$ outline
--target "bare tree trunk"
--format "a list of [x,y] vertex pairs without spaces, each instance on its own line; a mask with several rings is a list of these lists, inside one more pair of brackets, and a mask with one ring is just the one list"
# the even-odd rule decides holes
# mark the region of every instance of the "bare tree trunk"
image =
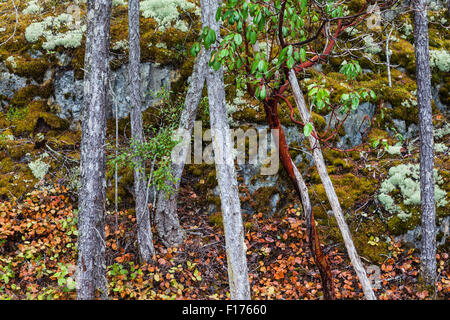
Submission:
[[[331,180],[329,177],[320,146],[319,141],[312,136],[309,137],[309,138],[314,160],[320,177],[339,227],[350,258],[354,268],[358,276],[364,292],[366,299],[371,300],[376,300],[371,283],[366,274],[366,272],[354,245],[349,228],[345,220],[336,194]],[[289,72],[289,80],[293,90],[294,98],[302,119],[304,123],[312,123],[310,114],[306,106],[303,95],[300,88],[294,71],[291,69]],[[312,132],[316,132],[314,128]]]
[[181,245],[184,237],[184,233],[180,224],[177,212],[177,198],[187,154],[190,149],[190,139],[202,93],[206,77],[208,57],[206,51],[202,50],[194,65],[193,72],[190,78],[189,86],[179,124],[179,131],[184,139],[176,148],[172,157],[176,160],[172,165],[172,172],[175,182],[169,182],[172,191],[169,195],[164,191],[160,190],[155,218],[159,236],[165,245],[169,247]]
[[106,112],[108,101],[109,54],[110,32],[111,0],[93,0],[88,2],[84,90],[84,107],[82,129],[81,156],[81,186],[79,194],[79,209],[78,230],[79,234],[78,247],[77,278],[77,299],[82,300],[95,299],[97,289],[101,298],[107,298],[107,288],[105,254],[105,206],[106,184],[105,176],[106,162],[105,150],[106,132]]
[[[208,68],[207,78],[207,83],[210,114],[210,120],[214,152],[216,171],[216,175],[218,182],[220,196],[225,236],[228,272],[231,299],[238,300],[250,299],[250,289],[246,257],[246,253],[247,249],[244,240],[244,228],[242,219],[239,194],[234,164],[233,147],[227,113],[225,103],[225,94],[223,78],[223,70],[221,67],[216,73],[212,68]],[[220,38],[220,24],[216,21],[215,16],[219,4],[217,0],[201,0],[202,16],[203,26],[208,26],[215,31],[217,37]]]
[[[140,49],[139,0],[128,0],[129,29],[129,83],[131,107],[130,117],[132,137],[134,144],[140,144],[144,143],[142,114],[141,107],[141,88]],[[139,155],[134,158],[134,184],[135,202],[137,225],[137,235],[139,248],[140,258],[143,262],[150,262],[155,252],[153,245],[152,235],[149,212],[146,199],[146,190],[145,165]]]
[[277,108],[278,102],[272,99],[271,103],[265,103],[264,107],[269,125],[272,130],[278,130],[278,135],[272,137],[276,143],[280,160],[300,199],[305,217],[308,236],[308,243],[315,261],[320,273],[324,295],[324,299],[329,300],[334,300],[335,296],[334,283],[328,258],[322,251],[318,234],[315,224],[313,211],[309,196],[307,187],[303,179],[301,174],[293,162],[289,152],[289,147],[286,141],[285,134],[280,121]]
[[434,147],[431,99],[431,78],[429,50],[428,20],[427,17],[427,0],[415,0],[414,4],[415,16],[415,46],[417,89],[417,94],[419,113],[420,160],[421,211],[422,217],[422,234],[421,271],[424,282],[429,285],[433,285],[436,278],[436,235],[435,212],[434,183],[434,176],[433,172],[434,162]]
[[390,28],[392,29],[388,32],[386,29],[386,50],[385,48],[386,56],[386,62],[388,75],[388,79],[389,87],[392,87],[391,67],[390,62],[390,48],[389,50],[390,41],[392,33],[394,30],[394,25]]

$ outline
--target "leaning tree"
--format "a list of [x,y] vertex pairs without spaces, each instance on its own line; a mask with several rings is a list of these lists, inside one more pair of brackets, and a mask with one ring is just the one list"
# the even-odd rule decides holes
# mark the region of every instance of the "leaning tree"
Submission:
[[[322,251],[314,220],[314,214],[309,199],[307,187],[300,172],[291,158],[279,114],[279,107],[283,104],[287,105],[289,116],[292,122],[302,127],[304,137],[308,138],[313,158],[352,263],[361,283],[366,299],[376,299],[366,272],[355,247],[332,182],[328,174],[321,149],[321,144],[329,148],[343,123],[351,112],[357,109],[360,103],[365,100],[375,99],[375,94],[368,90],[351,88],[340,96],[337,103],[332,103],[330,90],[319,82],[309,84],[307,88],[310,107],[308,108],[299,82],[310,68],[328,61],[330,57],[346,57],[350,60],[343,63],[340,70],[351,83],[361,71],[359,63],[353,60],[355,50],[351,43],[360,41],[361,37],[352,37],[352,29],[364,29],[367,18],[380,18],[383,11],[392,8],[399,1],[367,1],[355,3],[354,1],[279,0],[269,1],[227,0],[216,13],[216,19],[223,22],[223,37],[217,49],[213,51],[209,61],[210,66],[217,70],[224,64],[233,74],[238,88],[245,89],[251,97],[257,98],[263,107],[269,127],[278,130],[277,144],[280,160],[294,186],[303,206],[311,250],[319,269],[323,285],[325,298],[334,299],[333,281],[328,260]],[[322,111],[326,108],[330,114],[329,124],[325,132],[320,133],[315,129],[311,115],[312,108]],[[200,35],[201,43],[207,47],[216,41],[214,32],[205,27]],[[195,55],[200,50],[200,44],[195,44],[190,51]]]

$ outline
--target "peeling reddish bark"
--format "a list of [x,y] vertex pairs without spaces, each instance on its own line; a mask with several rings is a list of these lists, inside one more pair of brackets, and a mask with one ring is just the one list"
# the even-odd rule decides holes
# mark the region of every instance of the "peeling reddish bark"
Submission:
[[[324,294],[324,298],[328,300],[335,300],[334,284],[329,263],[327,256],[322,251],[318,234],[315,224],[313,211],[309,213],[305,211],[309,245],[320,273]],[[279,152],[279,158],[291,181],[301,202],[301,196],[294,173],[293,162],[289,153],[289,148],[286,141],[285,135],[280,122],[277,109],[279,103],[275,100],[271,100],[270,104],[267,100],[264,105],[268,123],[271,129],[275,129],[279,130],[279,140],[275,142],[277,145]]]

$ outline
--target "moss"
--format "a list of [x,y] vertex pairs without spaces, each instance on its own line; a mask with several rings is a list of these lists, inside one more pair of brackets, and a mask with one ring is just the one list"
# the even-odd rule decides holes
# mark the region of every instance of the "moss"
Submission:
[[450,75],[448,74],[444,76],[443,80],[443,84],[439,91],[439,97],[442,103],[445,105],[449,106],[450,104]]
[[[134,181],[133,172],[130,168],[124,167],[119,169],[118,174],[118,186],[117,190],[118,196],[118,202],[122,207],[129,208],[133,207],[133,196],[130,192],[133,188]],[[114,173],[114,170],[108,170],[106,178],[108,185],[106,196],[109,203],[114,203],[115,199]]]
[[257,108],[248,106],[250,107],[245,108],[242,110],[236,111],[233,115],[233,119],[236,120],[243,122],[260,123],[266,123],[265,116],[264,112],[258,107]]
[[[344,211],[350,210],[362,202],[368,199],[376,190],[376,183],[377,181],[371,178],[359,177],[351,173],[347,173],[342,175],[329,175],[332,181],[341,206]],[[317,217],[322,218],[327,218],[327,214],[325,210],[330,210],[325,190],[322,184],[316,184],[311,187],[309,191],[311,199],[312,200]],[[313,170],[316,171],[315,167]]]
[[60,134],[55,137],[50,138],[48,142],[51,147],[56,149],[69,148],[76,148],[79,144],[81,141],[81,132],[79,131],[70,131],[68,130]]
[[39,83],[43,81],[44,76],[46,72],[52,65],[52,60],[50,56],[46,56],[42,58],[32,59],[29,55],[25,55],[25,57],[16,58],[16,66],[13,71],[15,73],[20,76],[28,78],[32,78],[34,80]]
[[28,153],[31,153],[34,148],[34,144],[18,141],[14,141],[10,143],[9,143],[6,149],[11,158],[16,159],[14,160],[19,160]]
[[39,119],[41,119],[41,123],[49,127],[50,128],[63,130],[68,128],[69,124],[67,120],[59,118],[54,114],[47,111],[47,105],[46,101],[37,100],[31,103],[24,119],[21,119],[13,122],[14,130],[14,135],[22,135],[34,132],[38,123]]
[[11,173],[13,170],[15,165],[12,159],[8,157],[4,157],[0,162],[0,172],[3,173]]
[[314,112],[312,112],[311,115],[312,120],[315,128],[316,128],[316,130],[320,131],[324,130],[327,126],[327,123],[324,117],[321,115]]
[[416,67],[415,66],[415,53],[414,46],[409,42],[403,39],[399,39],[399,41],[392,42],[391,45],[392,54],[391,59],[392,64],[397,64],[405,68],[410,75],[414,75]]
[[218,227],[223,228],[223,219],[222,214],[221,212],[217,212],[212,214],[209,216],[209,221],[213,226],[217,226]]
[[12,106],[21,108],[24,107],[30,103],[34,98],[35,97],[39,95],[39,86],[35,85],[30,85],[20,89],[16,92],[15,93],[10,102]]
[[352,164],[351,159],[347,158],[344,153],[340,152],[336,150],[329,149],[325,149],[323,152],[324,157],[326,164],[330,166],[333,172],[328,171],[330,172],[329,173],[341,172],[342,173],[347,172],[353,167]]
[[13,197],[18,198],[22,197],[25,193],[31,190],[36,182],[37,182],[31,173],[31,170],[24,164],[17,164],[14,169],[14,174],[9,173],[0,175],[0,199],[12,199]]
[[276,187],[261,187],[253,193],[252,197],[253,201],[253,206],[256,212],[261,212],[267,214],[271,212],[271,200],[272,196],[280,192],[278,190]]

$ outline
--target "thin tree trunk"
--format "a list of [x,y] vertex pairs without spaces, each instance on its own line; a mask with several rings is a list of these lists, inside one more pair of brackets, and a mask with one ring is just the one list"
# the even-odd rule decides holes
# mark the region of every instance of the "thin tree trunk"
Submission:
[[264,105],[268,122],[271,129],[278,130],[278,137],[274,137],[277,147],[280,161],[294,186],[295,190],[301,201],[303,211],[305,215],[308,234],[308,242],[313,256],[320,273],[324,294],[326,300],[335,300],[334,285],[328,258],[323,253],[320,244],[320,240],[315,225],[313,211],[308,192],[308,189],[300,173],[294,163],[289,153],[289,149],[281,123],[278,116],[277,105],[277,101],[274,99],[272,104],[266,103]]
[[193,72],[190,78],[189,86],[179,124],[179,131],[184,139],[176,148],[172,156],[176,160],[172,162],[172,174],[175,182],[169,182],[172,191],[168,194],[164,191],[160,191],[158,199],[157,208],[155,218],[159,236],[165,245],[169,247],[181,245],[184,237],[184,232],[180,224],[177,212],[177,198],[187,154],[190,149],[190,139],[202,93],[206,77],[208,57],[204,49],[202,50],[194,65]]
[[[131,111],[130,115],[132,138],[134,144],[140,144],[144,143],[142,114],[141,107],[141,87],[140,52],[139,0],[128,0],[129,27],[129,83],[131,107]],[[137,225],[137,234],[140,257],[143,262],[150,262],[155,252],[153,245],[152,235],[149,212],[146,199],[146,189],[145,166],[140,155],[134,158],[134,184],[135,202]]]
[[[225,102],[225,94],[222,68],[215,72],[212,68],[208,68],[207,78],[207,83],[210,114],[210,120],[214,152],[216,171],[216,177],[218,181],[222,212],[225,236],[229,283],[231,299],[238,300],[250,299],[250,289],[246,257],[246,253],[247,249],[244,240],[244,228],[242,218],[238,188],[234,164],[233,147]],[[217,38],[220,38],[220,24],[216,21],[215,16],[219,4],[217,0],[201,0],[202,16],[203,26],[208,26],[215,31]]]
[[433,173],[434,161],[434,149],[431,97],[431,77],[429,51],[429,42],[427,12],[427,0],[415,0],[415,46],[417,89],[417,96],[419,112],[420,161],[421,212],[422,216],[422,233],[421,272],[424,282],[429,285],[433,285],[436,278],[436,236],[435,213],[434,184],[434,177]]
[[[345,220],[336,194],[331,180],[328,174],[319,143],[312,135],[309,138],[314,160],[320,177],[339,227],[350,258],[362,286],[366,299],[371,300],[376,300],[371,283],[367,276],[366,272],[354,245],[349,228]],[[312,123],[310,114],[306,106],[303,95],[300,88],[294,71],[291,69],[289,72],[289,81],[293,90],[294,98],[302,119],[304,123]],[[312,132],[316,132],[314,128]]]
[[81,156],[81,186],[79,194],[79,207],[78,230],[79,234],[78,247],[77,278],[77,299],[82,300],[94,299],[98,290],[100,298],[107,298],[107,288],[105,254],[105,207],[106,185],[105,173],[106,165],[105,147],[106,135],[106,112],[108,101],[109,53],[111,4],[111,0],[93,0],[88,2],[84,89],[84,107],[82,127]]
[[388,78],[389,87],[392,87],[391,67],[390,62],[390,54],[389,49],[390,41],[392,33],[394,30],[394,26],[392,26],[390,31],[388,32],[386,29],[386,51],[385,49],[386,55],[386,62],[387,66]]

